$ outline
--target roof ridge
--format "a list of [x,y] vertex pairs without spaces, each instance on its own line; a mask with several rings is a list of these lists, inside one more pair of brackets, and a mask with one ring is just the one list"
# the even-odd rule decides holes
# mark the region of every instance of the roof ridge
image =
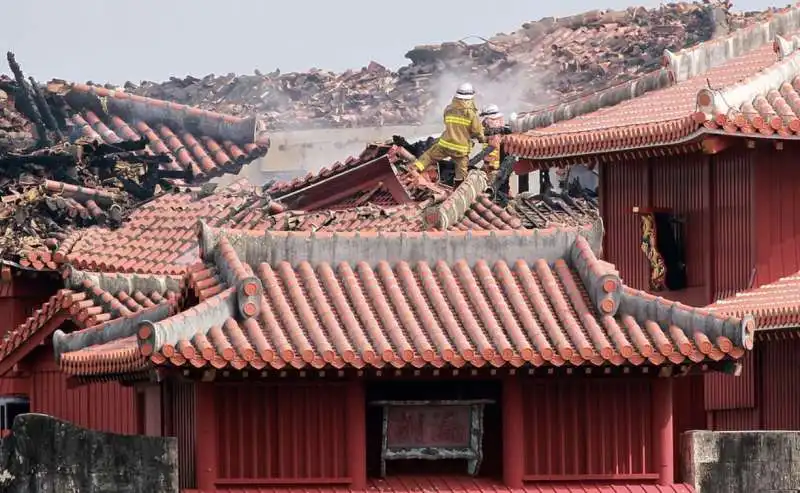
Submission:
[[148,322],[157,322],[176,314],[176,303],[166,300],[161,303],[135,312],[129,316],[116,318],[103,323],[67,334],[58,328],[53,334],[53,345],[56,361],[60,362],[62,354],[85,348],[90,346],[102,344],[127,337],[134,336],[137,332],[141,323]]
[[648,319],[653,320],[665,327],[678,327],[682,329],[686,338],[699,344],[697,333],[711,340],[725,338],[729,340],[734,346],[752,349],[755,329],[755,318],[748,313],[742,317],[726,316],[708,309],[692,307],[625,286],[623,286],[620,309],[623,313],[632,315],[637,319]]
[[237,299],[236,288],[229,288],[176,315],[159,321],[144,320],[140,323],[137,333],[137,344],[142,355],[148,357],[158,351],[168,354],[175,351],[175,347],[180,340],[191,340],[200,334],[204,337],[215,327],[221,327],[227,319],[236,315],[235,306]]
[[791,6],[776,13],[769,19],[723,36],[705,41],[694,46],[682,49],[675,54],[666,49],[664,54],[666,63],[675,78],[676,83],[701,75],[712,68],[772,42],[779,33],[790,33],[800,29],[800,10],[795,6]]
[[120,89],[112,89],[79,83],[70,83],[60,80],[53,80],[47,84],[47,91],[65,97],[72,105],[83,106],[90,104],[94,109],[104,111],[108,109],[124,115],[129,114],[149,124],[155,121],[177,123],[182,129],[188,125],[196,127],[203,135],[241,143],[250,143],[268,146],[270,141],[264,132],[265,126],[261,119],[254,117],[239,117],[210,111],[187,105],[132,94]]
[[83,283],[88,280],[94,285],[115,295],[122,291],[131,294],[138,291],[148,295],[151,293],[156,292],[162,295],[169,291],[180,293],[184,283],[184,276],[151,274],[139,274],[96,272],[79,270],[67,264],[62,274],[67,289],[83,289]]
[[443,201],[430,207],[422,213],[426,229],[448,230],[452,226],[458,224],[476,201],[486,190],[489,186],[486,173],[478,168],[469,171],[463,182]]
[[551,263],[558,259],[567,257],[578,235],[584,235],[595,250],[599,250],[602,233],[590,226],[522,230],[389,232],[379,231],[323,232],[268,231],[262,232],[211,227],[200,219],[198,230],[200,258],[207,262],[212,261],[221,239],[227,238],[242,262],[255,266],[263,262],[273,265],[286,261],[295,264],[302,261],[335,263],[346,262],[354,265],[363,260],[373,265],[380,261],[393,262],[403,260],[409,262],[424,260],[431,263],[442,261],[452,264],[460,259],[472,264],[478,260],[490,261],[503,260],[512,263],[518,259],[538,260],[544,259]]
[[577,271],[588,292],[590,298],[595,305],[599,313],[612,316],[616,315],[621,302],[623,282],[618,272],[599,260],[586,239],[579,235],[571,249],[570,259],[573,266]]
[[790,82],[800,75],[800,43],[792,43],[793,51],[787,54],[781,46],[783,38],[777,36],[775,40],[775,50],[779,52],[782,58],[769,66],[735,84],[720,89],[704,88],[698,91],[697,98],[698,110],[693,118],[700,124],[713,119],[718,114],[727,115],[732,111],[737,111],[744,103],[751,103],[758,95],[766,95],[770,90],[779,89],[784,82]]

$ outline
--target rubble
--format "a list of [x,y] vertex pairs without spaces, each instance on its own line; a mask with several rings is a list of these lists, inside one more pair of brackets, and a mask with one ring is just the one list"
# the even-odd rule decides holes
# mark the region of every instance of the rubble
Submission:
[[513,106],[509,111],[525,111],[593,92],[658,69],[664,49],[675,51],[766,19],[774,12],[732,13],[728,3],[670,3],[654,9],[635,7],[620,11],[595,10],[564,18],[547,18],[527,23],[511,34],[499,34],[478,44],[468,44],[462,41],[416,47],[405,55],[412,63],[394,72],[374,62],[363,68],[339,74],[315,69],[305,73],[282,73],[278,70],[270,74],[234,75],[175,78],[163,83],[144,82],[140,84],[126,83],[125,90],[139,95],[168,100],[235,115],[259,115],[265,118],[270,130],[317,127],[351,127],[422,123],[432,116],[439,118],[441,88],[448,78],[469,77],[484,95],[502,106]]
[[131,145],[126,149],[79,142],[61,144],[28,152],[0,152],[0,258],[16,261],[26,251],[34,249],[55,250],[60,242],[66,241],[73,228],[94,225],[104,225],[112,228],[120,225],[133,205],[158,193],[162,187],[153,181],[153,171],[157,163],[141,162],[133,153]]
[[69,141],[61,130],[41,89],[35,80],[25,78],[13,55],[9,52],[8,59],[15,79],[0,77],[0,210],[0,259],[18,261],[24,266],[23,252],[34,250],[51,252],[67,239],[74,228],[100,224],[112,228],[121,224],[128,212],[135,204],[148,199],[174,184],[159,167],[172,159],[168,156],[147,152],[148,141],[144,139],[117,142],[112,145],[99,140],[82,137]]
[[29,121],[16,110],[9,99],[9,95],[4,91],[0,89],[0,153],[7,151],[21,150],[31,147],[36,143],[30,130],[31,125]]

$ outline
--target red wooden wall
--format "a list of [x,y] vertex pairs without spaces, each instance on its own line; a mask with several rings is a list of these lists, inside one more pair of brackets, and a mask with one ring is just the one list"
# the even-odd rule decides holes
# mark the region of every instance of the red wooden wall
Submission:
[[800,398],[797,390],[800,386],[800,365],[796,364],[800,356],[800,339],[794,337],[788,338],[780,337],[776,336],[768,340],[761,339],[757,341],[753,352],[744,359],[741,377],[719,374],[707,377],[705,401],[708,412],[709,427],[716,430],[800,430]]
[[321,384],[223,385],[216,387],[218,485],[234,485],[284,482],[291,483],[346,483],[350,481],[347,466],[347,458],[349,453],[346,416],[347,392],[343,385],[327,382]]
[[66,375],[59,371],[53,360],[51,347],[45,346],[32,355],[34,357],[29,396],[31,412],[47,414],[73,423],[79,426],[95,430],[125,434],[135,434],[139,431],[136,416],[136,397],[134,389],[114,382],[95,383],[68,389]]
[[651,380],[629,378],[609,379],[576,379],[542,379],[523,384],[523,396],[525,447],[525,481],[651,479],[656,477],[652,469]]
[[797,165],[796,151],[759,150],[756,159],[754,202],[756,206],[755,237],[757,241],[756,285],[760,285],[800,271],[800,193],[800,169]]
[[627,161],[604,165],[600,173],[600,204],[605,230],[603,254],[608,261],[615,264],[626,284],[639,289],[647,289],[649,274],[648,263],[641,249],[641,227],[640,218],[631,211],[634,206],[646,206],[650,203],[648,162]]
[[[196,430],[195,395],[195,386],[193,382],[188,382],[169,380],[162,385],[162,403],[164,435],[177,438],[178,452],[179,484],[181,488],[195,487],[196,472],[195,461]],[[144,418],[144,413],[140,413],[140,417]],[[142,423],[141,428],[145,428]]]
[[753,228],[752,172],[753,153],[742,149],[736,149],[714,156],[699,154],[622,162],[605,165],[601,173],[601,211],[606,227],[604,254],[607,260],[615,264],[628,285],[641,289],[648,289],[649,266],[640,248],[641,236],[640,218],[632,212],[634,206],[671,209],[685,220],[684,229],[688,288],[681,291],[658,294],[693,305],[703,306],[718,298],[730,295],[748,287],[755,263]]

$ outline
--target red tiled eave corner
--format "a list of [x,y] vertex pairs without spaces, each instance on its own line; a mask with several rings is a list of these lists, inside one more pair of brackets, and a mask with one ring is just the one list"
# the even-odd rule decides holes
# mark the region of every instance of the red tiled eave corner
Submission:
[[122,326],[138,326],[138,322],[145,318],[152,318],[159,312],[162,318],[174,313],[177,299],[181,292],[180,282],[176,280],[118,275],[100,275],[78,271],[68,271],[66,284],[69,289],[62,289],[39,308],[24,323],[7,333],[0,345],[0,374],[5,373],[34,347],[54,334],[58,334],[63,323],[69,321],[79,328],[86,328],[89,332],[115,334]]
[[[201,263],[191,266],[186,286],[195,293],[200,303],[173,317],[139,323],[137,334],[138,351],[154,365],[243,369],[381,367],[544,366],[664,365],[740,358],[752,345],[752,319],[721,316],[668,301],[625,287],[615,269],[595,257],[599,239],[592,230],[556,228],[546,231],[441,232],[431,233],[347,233],[239,232],[200,226]],[[61,355],[62,368],[76,375],[98,374],[113,363],[115,351],[127,359],[133,343],[126,339],[123,352],[118,340],[77,346]],[[251,263],[243,262],[243,251]]]
[[800,328],[800,272],[759,287],[738,293],[728,298],[719,300],[708,306],[709,310],[725,315],[740,317],[750,313],[755,319],[756,330],[762,330]]

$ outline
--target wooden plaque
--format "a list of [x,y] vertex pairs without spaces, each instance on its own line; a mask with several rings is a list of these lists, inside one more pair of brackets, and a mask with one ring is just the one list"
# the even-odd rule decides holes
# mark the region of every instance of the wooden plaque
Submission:
[[406,459],[438,460],[445,459],[467,459],[468,473],[473,475],[477,474],[482,458],[483,410],[485,404],[493,402],[488,400],[474,400],[470,401],[381,401],[370,404],[383,407],[383,434],[381,464],[381,475],[386,476],[386,460]]

